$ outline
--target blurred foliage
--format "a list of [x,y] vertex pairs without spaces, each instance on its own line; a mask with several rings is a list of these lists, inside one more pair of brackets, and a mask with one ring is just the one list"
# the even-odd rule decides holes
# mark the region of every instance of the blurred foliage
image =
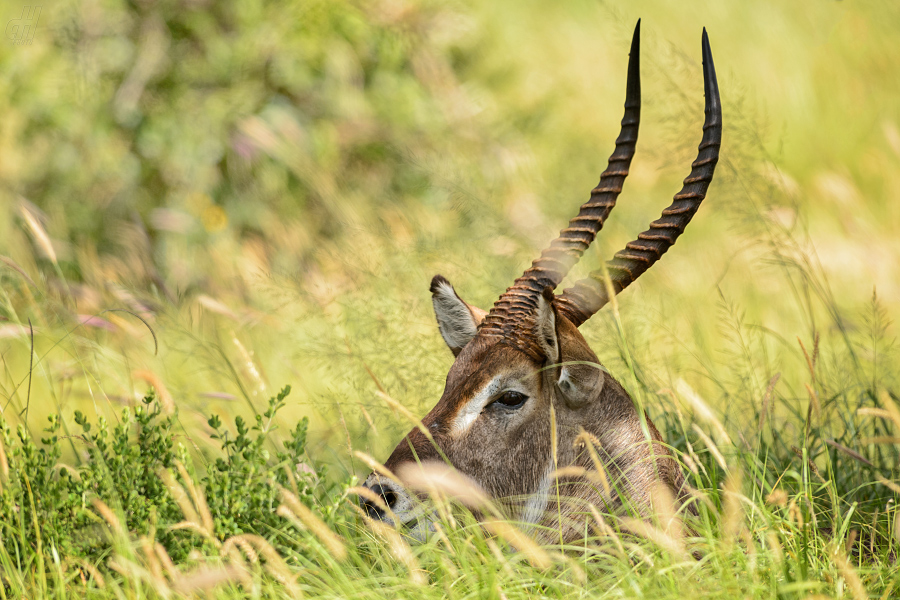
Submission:
[[[24,473],[47,495],[33,505],[50,541],[99,518],[72,489],[99,494],[125,511],[129,534],[146,534],[152,507],[163,521],[180,519],[153,474],[176,459],[175,439],[187,439],[176,458],[205,468],[206,493],[221,536],[257,532],[289,550],[292,536],[271,513],[276,494],[269,481],[304,452],[331,467],[328,486],[368,472],[355,450],[383,459],[412,424],[383,403],[381,391],[423,416],[439,396],[451,361],[434,324],[427,284],[438,271],[451,278],[466,301],[487,308],[587,198],[619,132],[629,37],[637,17],[642,20],[643,119],[637,154],[619,205],[565,285],[589,272],[626,243],[667,205],[694,157],[703,116],[699,50],[701,25],[709,30],[722,92],[725,128],[723,154],[709,196],[676,248],[620,297],[618,320],[606,309],[581,328],[603,363],[648,410],[674,447],[695,461],[694,481],[715,499],[724,473],[696,431],[690,398],[702,398],[723,418],[736,444],[723,450],[752,484],[760,561],[727,549],[708,562],[720,570],[700,582],[800,597],[836,580],[831,537],[806,527],[817,513],[835,531],[860,530],[872,540],[890,538],[898,510],[882,480],[898,478],[896,432],[878,417],[900,389],[894,325],[900,302],[900,4],[888,0],[675,4],[664,2],[386,0],[362,1],[53,0],[44,5],[32,45],[0,44],[0,404],[13,479],[3,482],[4,521],[16,524],[11,547],[34,547]],[[335,518],[360,551],[352,558],[371,579],[334,566],[322,589],[334,584],[350,594],[383,577],[408,593],[406,563],[381,559],[390,544],[353,529],[350,509]],[[651,566],[621,574],[600,558],[598,586],[620,580],[640,589],[697,585],[698,578],[645,577]],[[473,547],[462,533],[451,540],[467,568],[497,574],[482,538]],[[148,384],[178,407],[178,419],[142,405]],[[272,453],[265,447],[276,407],[291,439]],[[160,529],[170,551],[181,557],[198,538]],[[888,596],[897,579],[875,566],[865,583]],[[433,572],[456,578],[442,553],[426,551]],[[504,580],[524,594],[553,577],[531,572],[529,583]],[[331,523],[343,494],[336,492],[316,511]],[[271,382],[292,382],[290,401],[274,394]],[[87,451],[70,437],[78,425],[95,446]],[[706,524],[713,546],[717,507],[709,505]],[[769,501],[778,489],[791,493],[790,503]],[[80,484],[57,464],[76,464]],[[17,18],[21,7],[9,5],[0,16]],[[888,544],[877,560],[897,561]],[[224,433],[223,420],[235,421],[236,435]],[[781,562],[779,539],[794,561]],[[84,427],[103,418],[102,434]]]
[[[772,3],[748,7],[697,4],[677,11],[653,0],[626,9],[601,3],[350,2],[307,0],[299,2],[61,2],[46,6],[32,46],[5,46],[0,54],[0,209],[0,252],[12,261],[2,268],[4,336],[19,349],[30,347],[29,322],[37,329],[35,394],[63,407],[109,411],[103,404],[135,401],[135,368],[158,373],[205,433],[205,407],[243,398],[250,411],[230,403],[229,410],[253,417],[256,402],[269,396],[269,380],[292,381],[301,391],[289,417],[313,416],[314,445],[348,435],[379,456],[406,426],[371,395],[380,386],[422,414],[436,399],[449,361],[433,325],[426,285],[435,271],[450,276],[468,302],[487,307],[585,199],[615,138],[622,103],[628,39],[636,16],[643,16],[644,119],[635,163],[619,205],[601,235],[568,280],[581,276],[625,243],[664,207],[693,158],[703,113],[698,57],[700,23],[708,25],[719,70],[725,116],[723,157],[708,199],[676,249],[621,297],[628,349],[606,310],[582,328],[612,373],[622,373],[624,350],[637,355],[631,391],[651,394],[683,378],[745,427],[738,406],[759,402],[773,373],[783,372],[779,392],[786,403],[806,404],[805,358],[793,339],[822,340],[822,359],[845,378],[833,392],[869,397],[897,385],[889,328],[900,299],[896,196],[900,193],[900,140],[896,34],[900,13],[892,3],[815,3],[801,8]],[[24,355],[6,353],[5,404],[23,411]]]
[[[286,224],[300,222],[305,235],[288,249],[301,264],[314,252],[317,240],[346,230],[343,208],[348,196],[365,203],[427,201],[430,177],[406,164],[406,156],[443,147],[461,116],[452,114],[444,96],[457,87],[450,62],[455,51],[452,15],[440,7],[368,6],[345,2],[315,0],[289,3],[93,2],[44,7],[49,27],[40,29],[40,46],[3,52],[4,138],[2,173],[8,192],[22,195],[46,213],[53,236],[109,255],[135,243],[129,223],[148,223],[156,257],[160,258],[163,233],[173,232],[198,245],[228,226],[235,236],[268,239]],[[68,275],[79,277],[79,262],[75,253],[63,253]]]
[[[751,428],[738,407],[758,404],[772,375],[781,372],[779,413],[788,421],[807,404],[805,357],[793,339],[821,340],[822,361],[842,377],[826,397],[870,397],[897,386],[890,326],[900,298],[896,197],[900,192],[896,26],[900,13],[891,3],[731,6],[701,4],[676,10],[654,0],[628,7],[574,1],[560,4],[305,0],[298,2],[61,2],[45,6],[32,46],[5,46],[0,54],[0,209],[0,252],[12,261],[2,269],[4,336],[18,350],[30,347],[29,322],[37,329],[34,397],[50,397],[59,412],[76,408],[106,413],[142,394],[133,369],[156,372],[190,415],[186,428],[210,434],[203,415],[212,404],[253,419],[273,380],[292,381],[299,390],[288,418],[313,417],[311,443],[332,450],[346,437],[380,457],[407,426],[371,394],[380,387],[423,415],[437,397],[449,360],[433,324],[426,286],[435,271],[448,275],[468,302],[487,307],[586,198],[619,128],[628,42],[635,18],[643,16],[644,111],[638,153],[619,206],[569,281],[598,266],[665,206],[693,157],[703,115],[698,53],[700,23],[709,28],[720,77],[725,116],[723,157],[708,199],[676,249],[621,297],[627,348],[607,310],[582,328],[604,363],[622,378],[625,351],[635,355],[631,392],[652,396],[684,379],[740,426]],[[22,411],[32,400],[24,392],[27,352],[6,355],[5,403]]]

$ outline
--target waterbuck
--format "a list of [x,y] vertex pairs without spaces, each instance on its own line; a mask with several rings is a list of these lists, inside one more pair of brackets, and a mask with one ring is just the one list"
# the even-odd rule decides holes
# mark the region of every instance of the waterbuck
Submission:
[[[615,205],[635,152],[641,105],[638,20],[630,50],[625,111],[615,149],[597,187],[568,226],[496,302],[488,313],[463,301],[444,277],[435,275],[430,288],[440,333],[455,357],[439,402],[398,445],[380,471],[367,477],[361,505],[372,518],[407,527],[416,538],[426,535],[430,521],[414,493],[386,473],[401,474],[412,466],[433,461],[450,462],[454,468],[474,481],[491,497],[513,507],[521,521],[563,528],[562,536],[572,539],[585,529],[572,525],[573,509],[557,505],[556,485],[567,485],[565,493],[614,513],[627,506],[646,516],[654,486],[666,486],[674,498],[684,499],[687,493],[682,471],[649,418],[641,414],[624,388],[602,368],[578,328],[658,260],[678,238],[700,206],[713,177],[721,143],[722,119],[716,76],[706,31],[701,35],[705,99],[705,121],[697,158],[680,192],[658,220],[614,256],[605,267],[555,296],[554,290],[592,242]],[[598,485],[598,461],[610,486]],[[567,479],[559,472],[569,466]]]

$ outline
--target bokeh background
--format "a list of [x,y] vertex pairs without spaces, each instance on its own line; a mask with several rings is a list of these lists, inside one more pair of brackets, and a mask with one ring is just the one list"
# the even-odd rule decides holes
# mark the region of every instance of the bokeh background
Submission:
[[[749,419],[775,373],[774,426],[787,441],[797,438],[810,398],[806,350],[833,376],[819,394],[827,420],[831,394],[897,383],[893,325],[900,303],[900,3],[885,1],[719,2],[467,1],[63,1],[42,4],[37,29],[27,45],[7,36],[0,46],[0,401],[5,419],[40,430],[51,411],[70,419],[75,409],[113,418],[154,384],[177,404],[184,433],[200,451],[207,445],[207,415],[249,415],[285,384],[293,386],[284,424],[310,416],[310,453],[339,476],[366,471],[351,449],[383,459],[411,424],[375,392],[381,391],[421,416],[438,400],[451,359],[434,324],[427,284],[436,272],[447,276],[466,300],[487,309],[587,199],[612,150],[621,117],[630,34],[642,17],[643,114],[637,155],[617,209],[566,285],[600,265],[667,207],[695,157],[703,115],[700,34],[707,27],[719,75],[725,126],[721,161],[707,199],[678,245],[620,297],[621,331],[608,308],[582,328],[603,362],[664,424],[691,389],[743,436],[765,435]],[[23,7],[7,1],[0,10],[3,24],[22,17]]]

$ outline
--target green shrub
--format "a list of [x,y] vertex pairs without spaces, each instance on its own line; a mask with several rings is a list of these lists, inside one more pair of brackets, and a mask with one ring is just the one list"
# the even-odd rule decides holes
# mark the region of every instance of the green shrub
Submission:
[[[51,415],[39,447],[23,427],[19,427],[14,436],[5,421],[2,426],[6,478],[0,493],[0,518],[3,547],[8,557],[26,557],[42,551],[49,560],[54,551],[65,557],[87,558],[94,562],[112,549],[103,524],[91,506],[96,498],[115,509],[130,537],[149,536],[162,543],[173,560],[184,561],[192,550],[202,546],[204,541],[189,529],[173,528],[186,518],[161,473],[171,469],[180,485],[192,486],[198,481],[214,520],[214,533],[220,541],[246,532],[268,537],[284,523],[276,513],[279,503],[279,485],[292,490],[301,500],[312,504],[315,482],[323,480],[324,470],[314,471],[304,461],[308,420],[302,419],[282,445],[274,436],[273,420],[291,389],[287,387],[269,401],[267,409],[250,428],[240,416],[235,419],[235,435],[225,429],[217,415],[208,419],[224,455],[214,458],[192,457],[185,445],[177,440],[178,414],[165,414],[152,392],[143,398],[143,406],[123,409],[120,422],[112,431],[106,419],[100,416],[95,426],[78,410],[73,418],[83,432],[69,439],[86,450],[78,465],[73,467],[60,462],[64,454],[58,415]],[[207,463],[202,477],[196,477],[195,464]]]

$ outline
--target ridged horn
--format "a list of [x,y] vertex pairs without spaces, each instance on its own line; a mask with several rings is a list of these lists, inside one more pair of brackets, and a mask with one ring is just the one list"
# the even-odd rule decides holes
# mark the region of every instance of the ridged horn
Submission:
[[550,245],[496,302],[482,323],[480,330],[502,330],[511,320],[531,314],[537,306],[539,297],[546,286],[555,289],[593,241],[614,207],[621,190],[635,152],[640,119],[641,99],[640,70],[640,20],[638,20],[633,36],[629,57],[626,91],[625,110],[615,148],[597,186],[592,190],[590,200],[582,205],[578,214]]
[[[698,209],[707,192],[718,160],[722,130],[722,119],[719,93],[714,65],[707,34],[704,27],[702,38],[702,48],[705,98],[705,119],[698,157],[692,165],[691,173],[684,181],[683,190],[674,196],[674,201],[649,228],[606,263],[613,291],[617,294],[653,265],[676,241]],[[575,325],[580,326],[608,302],[609,298],[602,271],[598,270],[564,291],[556,300],[557,310]]]

